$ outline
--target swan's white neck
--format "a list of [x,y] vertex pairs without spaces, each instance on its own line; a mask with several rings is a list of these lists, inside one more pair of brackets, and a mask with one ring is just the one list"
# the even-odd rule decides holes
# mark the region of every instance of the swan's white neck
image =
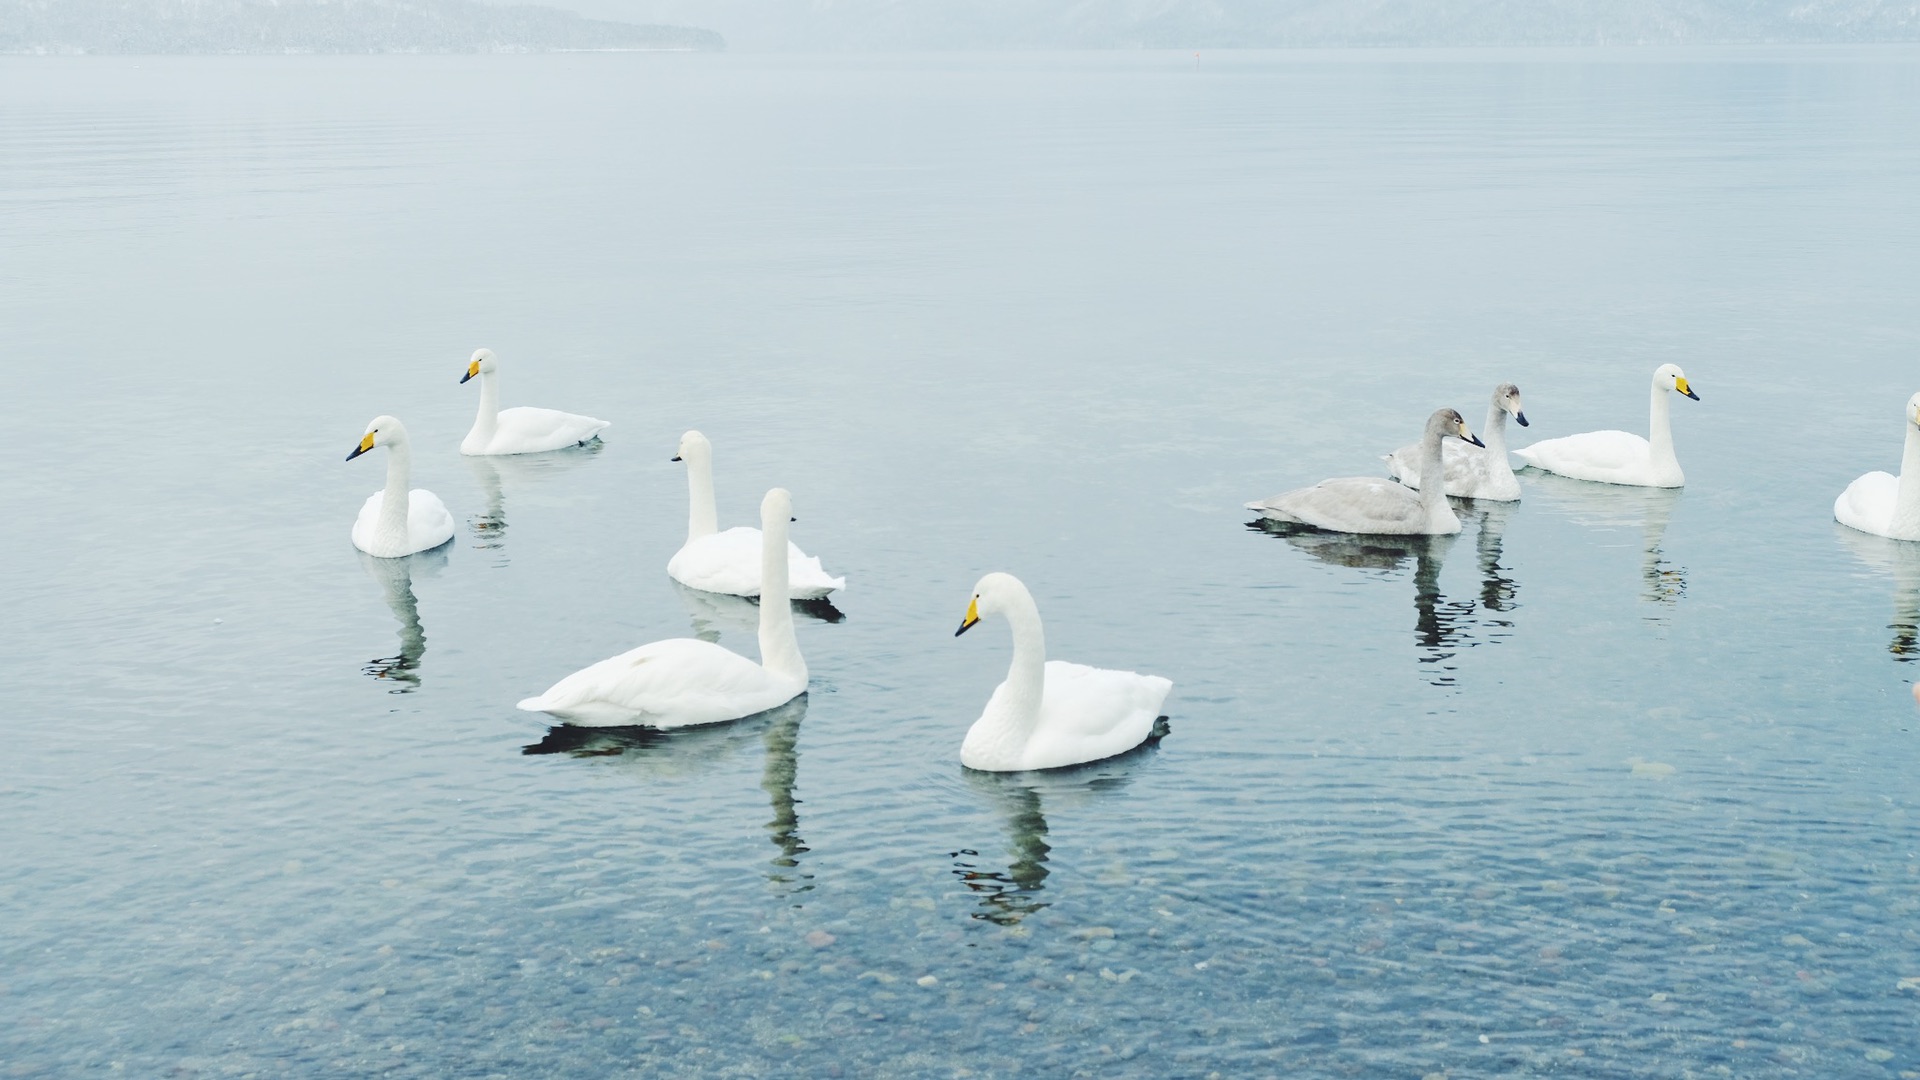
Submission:
[[1007,745],[1023,745],[1038,721],[1044,692],[1046,651],[1041,619],[1030,593],[1021,584],[1002,598],[1001,607],[1012,633],[1013,655],[1004,690],[1003,709],[990,718],[994,726],[993,739]]
[[403,439],[386,444],[388,456],[386,485],[384,489],[381,509],[375,535],[392,542],[381,546],[403,549],[407,547],[410,500],[409,488],[411,455],[409,444]]
[[689,518],[687,543],[717,532],[717,513],[710,456],[697,454],[685,456],[689,485]]
[[1920,539],[1920,428],[1909,422],[1906,426],[1906,434],[1901,469],[1898,480],[1895,504],[1889,527],[1890,534],[1899,539]]
[[499,387],[496,374],[484,370],[480,375],[480,398],[475,423],[467,439],[485,444],[491,441],[497,430],[499,406]]
[[1656,471],[1678,474],[1680,470],[1673,444],[1670,423],[1670,390],[1656,382],[1651,390],[1649,433],[1650,463]]
[[762,667],[771,672],[793,679],[804,689],[810,673],[798,647],[789,595],[788,536],[787,522],[778,515],[762,519],[762,570],[758,634]]
[[1442,444],[1445,434],[1435,428],[1426,432],[1420,445],[1418,467],[1422,482],[1418,494],[1421,507],[1429,525],[1429,532],[1442,533],[1458,532],[1460,524],[1445,495],[1445,475]]

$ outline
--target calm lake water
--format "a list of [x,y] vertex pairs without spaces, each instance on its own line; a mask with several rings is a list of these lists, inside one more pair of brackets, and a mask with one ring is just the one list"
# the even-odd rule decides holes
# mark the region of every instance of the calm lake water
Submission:
[[[1920,384],[1920,49],[831,57],[660,56],[0,60],[0,384],[7,413],[0,637],[0,1066],[10,1076],[848,1075],[1841,1077],[1920,1076],[1920,746],[1915,701],[1920,554],[1835,526],[1831,500],[1858,473],[1898,465],[1902,404]],[[700,632],[752,653],[754,608],[680,591],[663,572],[685,529],[685,476],[669,459],[684,428],[714,439],[722,524],[747,523],[770,485],[795,492],[795,541],[849,578],[836,621],[800,620],[812,694],[767,718],[673,735],[555,730],[512,704],[584,664],[654,639]],[[1535,437],[1645,424],[1648,377],[1679,362],[1703,399],[1674,403],[1684,492],[1622,490],[1528,475],[1519,505],[1465,507],[1460,537],[1419,545],[1277,537],[1248,527],[1240,504],[1328,476],[1371,473],[1442,404],[1479,423],[1495,382],[1520,383]],[[1004,623],[952,639],[974,580],[1002,568],[1030,583],[1055,657],[1169,676],[1171,735],[1128,759],[1052,776],[969,774],[957,749],[1011,655]],[[460,528],[446,552],[385,566],[354,551],[347,530],[385,458],[342,462],[372,416],[390,411],[413,431],[417,482],[444,497]],[[455,382],[479,345],[500,354],[505,403],[574,408],[615,422],[598,449],[491,463],[457,456],[478,392]]]

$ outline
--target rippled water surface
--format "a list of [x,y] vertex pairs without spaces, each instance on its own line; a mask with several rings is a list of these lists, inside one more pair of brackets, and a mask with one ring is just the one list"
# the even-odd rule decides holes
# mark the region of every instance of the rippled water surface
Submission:
[[[5,406],[0,644],[0,1063],[10,1075],[858,1075],[1819,1077],[1920,1076],[1920,823],[1914,812],[1920,556],[1834,525],[1831,500],[1859,472],[1898,465],[1901,405],[1920,383],[1920,50],[873,57],[620,56],[0,60],[0,388]],[[770,716],[679,734],[552,729],[512,704],[579,666],[652,639],[697,633],[752,652],[754,608],[677,589],[663,572],[685,529],[685,477],[668,459],[689,426],[714,439],[722,523],[747,523],[766,487],[793,489],[796,540],[851,584],[799,624],[813,692]],[[1680,362],[1703,399],[1674,405],[1686,490],[1654,493],[1527,476],[1521,504],[1462,507],[1462,535],[1413,545],[1251,530],[1240,504],[1330,475],[1371,473],[1442,404],[1478,423],[1496,381],[1522,385],[1534,437],[1643,424],[1651,369]],[[1031,584],[1056,657],[1171,677],[1170,736],[1129,758],[1055,775],[969,774],[957,747],[1009,659],[1004,623],[952,638],[974,579],[1003,568]],[[460,528],[449,550],[392,564],[360,557],[346,534],[384,459],[341,460],[376,413],[404,418],[417,446],[415,481],[445,498]],[[600,448],[499,462],[457,456],[478,395],[456,379],[478,345],[501,355],[505,402],[575,408],[615,422]]]

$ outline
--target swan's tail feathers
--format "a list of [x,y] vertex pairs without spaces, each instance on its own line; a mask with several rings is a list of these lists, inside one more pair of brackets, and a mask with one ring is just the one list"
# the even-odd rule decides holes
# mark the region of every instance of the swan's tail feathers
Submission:
[[1534,448],[1530,446],[1510,450],[1509,452],[1521,458],[1531,464],[1537,464]]
[[539,696],[526,698],[519,701],[516,707],[522,711],[535,712],[547,712],[556,703],[548,699],[548,695],[544,694]]

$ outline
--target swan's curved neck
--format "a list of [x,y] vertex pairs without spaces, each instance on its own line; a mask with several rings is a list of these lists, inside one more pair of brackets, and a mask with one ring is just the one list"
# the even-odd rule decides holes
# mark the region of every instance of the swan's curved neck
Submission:
[[410,499],[409,488],[411,455],[409,443],[403,441],[388,443],[387,477],[377,529],[379,534],[396,537],[403,541],[407,538]]
[[1505,408],[1496,402],[1490,405],[1481,435],[1487,449],[1500,462],[1505,463],[1507,451],[1505,437],[1508,414]]
[[1908,422],[1894,509],[1889,531],[1901,538],[1920,538],[1920,429]]
[[762,667],[771,672],[794,679],[804,688],[808,680],[808,669],[798,647],[789,595],[788,532],[786,521],[776,519],[763,521],[761,590],[758,634]]
[[[1446,436],[1438,430],[1429,430],[1423,438],[1419,453],[1419,470],[1423,481],[1418,493],[1420,505],[1432,532],[1458,531],[1459,522],[1446,498],[1442,442]],[[1432,482],[1425,478],[1436,478]]]
[[1010,626],[1013,643],[1013,656],[1005,684],[1007,710],[1000,720],[1018,727],[1023,733],[1037,723],[1044,692],[1046,650],[1041,618],[1030,593],[1022,587],[1003,601],[1003,612]]
[[690,455],[685,458],[689,484],[689,518],[687,541],[691,542],[717,532],[717,513],[710,457],[703,455]]
[[480,398],[472,434],[483,440],[491,440],[497,429],[499,406],[499,386],[495,373],[483,371],[480,375]]
[[1649,433],[1650,454],[1651,462],[1656,468],[1667,467],[1677,471],[1679,467],[1673,444],[1670,423],[1670,392],[1663,386],[1655,384],[1651,391]]

